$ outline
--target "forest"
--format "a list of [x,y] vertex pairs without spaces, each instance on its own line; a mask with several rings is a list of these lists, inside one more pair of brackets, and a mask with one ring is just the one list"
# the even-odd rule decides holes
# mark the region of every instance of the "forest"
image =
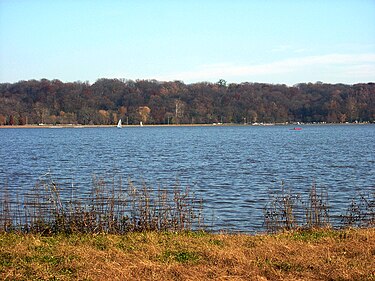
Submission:
[[324,122],[330,123],[375,122],[375,83],[363,83],[351,85],[342,84],[310,83],[303,83],[292,86],[281,84],[251,83],[228,83],[224,80],[220,80],[216,83],[205,82],[186,84],[180,81],[163,82],[155,80],[103,79],[91,84],[87,82],[62,82],[58,80],[32,80],[0,84],[0,125],[52,124],[113,125],[120,119],[126,124],[184,124],[241,123],[288,123],[301,122],[305,123]]

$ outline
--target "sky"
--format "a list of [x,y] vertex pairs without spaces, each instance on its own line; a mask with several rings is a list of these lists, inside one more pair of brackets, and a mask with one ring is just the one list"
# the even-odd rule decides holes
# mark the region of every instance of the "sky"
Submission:
[[216,82],[223,79],[230,83],[255,82],[293,85],[299,83],[315,82],[352,84],[366,82],[375,82],[375,0],[273,0],[173,0],[111,0],[105,1],[85,0],[0,0],[0,83],[34,79],[58,79],[64,82],[85,81],[93,83],[99,78],[154,79],[162,81],[180,80],[186,83],[204,82]]

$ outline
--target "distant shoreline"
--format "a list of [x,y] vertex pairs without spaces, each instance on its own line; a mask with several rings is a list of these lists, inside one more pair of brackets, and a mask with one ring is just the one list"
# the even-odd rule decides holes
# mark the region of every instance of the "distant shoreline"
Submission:
[[[227,123],[219,124],[221,123],[203,124],[146,124],[142,126],[144,127],[201,127],[224,127],[247,126],[252,126],[256,127],[261,126],[309,126],[332,125],[363,125],[374,124],[370,122],[359,122],[357,123],[299,123],[301,124],[295,123],[253,123],[243,124]],[[116,125],[81,125],[65,124],[57,125],[49,124],[39,125],[36,124],[32,125],[0,125],[0,129],[20,129],[18,128],[30,129],[41,128],[46,129],[51,128],[55,129],[64,128],[116,128]],[[122,128],[130,128],[141,127],[141,125],[123,125]]]
[[[115,128],[118,126],[116,125],[11,125],[13,126],[7,125],[2,125],[1,124],[0,129],[25,128],[31,129],[40,128],[46,129],[51,128],[57,129],[60,128]],[[205,124],[169,124],[171,125],[163,124],[151,124],[149,125],[147,124],[142,126],[140,125],[122,125],[122,128],[148,127],[182,127],[203,126],[244,126],[240,124],[227,124],[223,125]]]

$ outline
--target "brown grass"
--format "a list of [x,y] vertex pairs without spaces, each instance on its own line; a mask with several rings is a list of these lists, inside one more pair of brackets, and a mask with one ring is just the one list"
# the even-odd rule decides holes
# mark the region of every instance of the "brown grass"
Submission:
[[85,234],[59,235],[44,237],[38,234],[26,234],[8,233],[0,234],[0,279],[5,280],[375,280],[375,228],[369,229],[351,229],[339,231],[324,229],[299,232],[295,231],[272,235],[218,234],[210,234],[203,232],[158,232],[128,233],[124,235]]

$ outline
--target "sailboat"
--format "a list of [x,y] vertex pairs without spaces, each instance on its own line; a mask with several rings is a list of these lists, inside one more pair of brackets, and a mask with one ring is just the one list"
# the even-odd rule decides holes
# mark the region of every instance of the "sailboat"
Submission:
[[122,128],[122,123],[121,118],[118,122],[117,127],[118,128]]

